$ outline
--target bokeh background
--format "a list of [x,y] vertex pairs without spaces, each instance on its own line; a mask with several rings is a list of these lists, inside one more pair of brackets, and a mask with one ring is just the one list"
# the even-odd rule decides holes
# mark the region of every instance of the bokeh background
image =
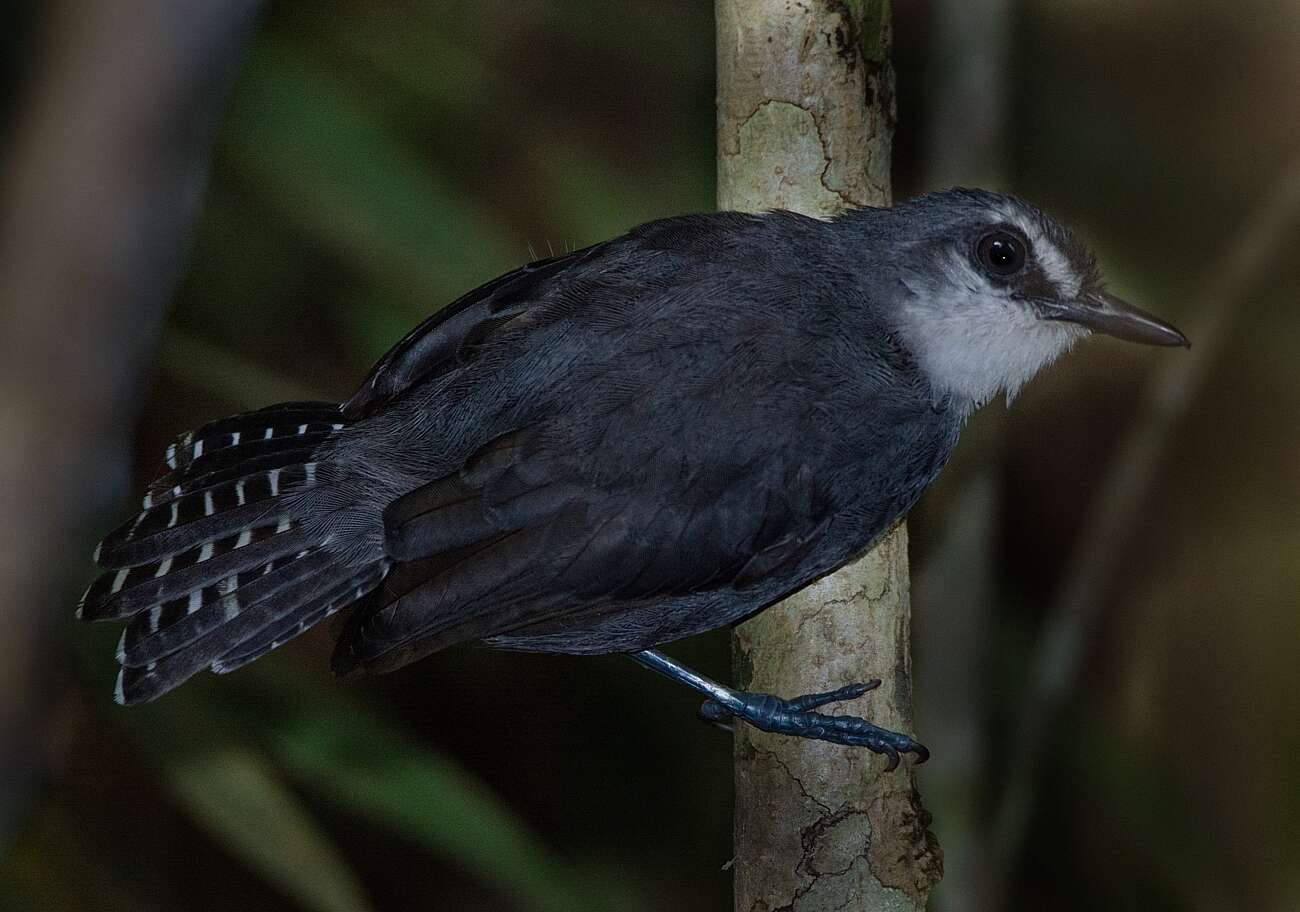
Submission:
[[[0,563],[0,907],[13,910],[730,909],[730,739],[694,721],[695,697],[616,658],[575,659],[454,649],[383,679],[337,682],[328,673],[329,632],[320,629],[227,679],[205,675],[155,705],[124,711],[111,703],[115,632],[71,620],[96,536],[126,517],[173,436],[208,419],[285,398],[345,397],[373,360],[420,318],[474,285],[550,250],[587,245],[654,217],[713,207],[713,21],[708,2],[273,2],[188,74],[181,62],[214,46],[193,23],[232,3],[195,4],[173,32],[164,3],[10,2],[0,15],[0,324],[3,559]],[[1195,343],[1191,354],[1093,340],[1029,387],[1009,412],[998,402],[975,417],[952,463],[912,517],[917,731],[936,753],[920,782],[949,866],[934,909],[1300,909],[1300,222],[1295,213],[1300,130],[1300,4],[1275,0],[933,0],[894,4],[898,105],[895,196],[961,183],[1007,188],[1037,201],[1092,241],[1114,290],[1183,326]],[[216,142],[207,184],[151,155],[149,144],[202,149],[208,123],[182,106],[177,120],[111,107],[134,87],[164,108],[192,95],[211,109]],[[726,678],[728,636],[721,632],[674,646],[675,655]]]

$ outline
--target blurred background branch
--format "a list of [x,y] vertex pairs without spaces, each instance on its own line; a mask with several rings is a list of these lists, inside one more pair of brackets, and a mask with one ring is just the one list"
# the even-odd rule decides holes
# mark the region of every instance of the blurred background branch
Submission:
[[[1086,653],[1093,646],[1109,592],[1121,564],[1131,556],[1129,546],[1149,495],[1165,463],[1178,424],[1192,411],[1214,364],[1222,356],[1231,323],[1293,232],[1300,214],[1300,160],[1297,156],[1267,190],[1234,236],[1225,257],[1213,264],[1185,327],[1194,347],[1181,357],[1169,359],[1152,381],[1103,478],[1061,586],[1040,633],[1020,711],[1020,726],[1006,773],[1006,783],[993,820],[991,851],[981,870],[988,879],[982,908],[993,910],[1005,908],[1009,883],[1023,846],[1053,726],[1058,723],[1063,703],[1077,690]],[[1204,687],[1216,687],[1215,679],[1205,678]],[[1187,674],[1200,678],[1198,671],[1189,667]]]
[[[990,755],[983,735],[990,653],[997,618],[1000,523],[1006,515],[997,482],[1004,468],[1005,422],[995,411],[967,429],[962,444],[968,465],[977,466],[954,487],[943,531],[929,559],[919,563],[913,582],[915,654],[926,658],[916,665],[916,691],[924,696],[918,716],[918,731],[924,731],[933,754],[922,776],[935,805],[955,810],[935,817],[933,828],[945,852],[944,876],[931,900],[931,908],[950,912],[974,910],[984,824],[979,807]],[[925,92],[922,155],[923,182],[926,187],[976,186],[1008,190],[1012,84],[1012,38],[1019,4],[1013,0],[934,0],[924,42]]]
[[55,2],[44,12],[39,60],[10,132],[0,213],[0,273],[4,278],[0,333],[7,347],[0,361],[0,515],[4,516],[0,563],[0,847],[6,842],[43,758],[39,730],[49,712],[50,678],[59,674],[50,647],[61,587],[48,571],[78,555],[89,519],[102,517],[126,490],[129,434],[138,413],[140,388],[175,284],[208,169],[212,135],[259,3],[249,0],[140,3],[108,0],[100,3]]

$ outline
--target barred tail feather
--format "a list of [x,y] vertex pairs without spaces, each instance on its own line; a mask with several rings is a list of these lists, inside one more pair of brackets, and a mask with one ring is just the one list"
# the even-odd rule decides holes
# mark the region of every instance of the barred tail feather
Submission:
[[386,564],[377,563],[339,585],[328,595],[302,606],[298,611],[287,614],[275,624],[255,636],[250,637],[212,663],[212,670],[219,674],[231,673],[285,643],[368,594],[382,581],[387,570]]
[[213,422],[182,436],[168,449],[163,473],[145,496],[141,512],[107,537],[96,551],[96,560],[108,570],[88,588],[77,613],[88,620],[127,619],[117,654],[122,667],[116,692],[118,702],[132,703],[155,699],[207,666],[227,672],[269,651],[375,588],[388,570],[386,563],[348,564],[331,545],[330,536],[309,524],[303,499],[292,496],[320,483],[319,461],[330,457],[320,447],[346,426],[337,406],[326,403],[289,403]]
[[124,630],[118,653],[119,661],[124,665],[141,666],[171,654],[223,626],[239,614],[256,607],[305,576],[327,570],[333,556],[316,548],[295,551],[282,559],[270,561],[243,574],[235,574],[171,600],[155,604],[133,616]]
[[291,614],[309,604],[316,604],[333,596],[341,580],[346,580],[352,571],[336,566],[333,572],[323,565],[318,573],[307,574],[246,610],[241,611],[211,634],[161,658],[139,666],[125,665],[121,668],[115,693],[120,703],[131,704],[152,700],[177,686],[199,671],[203,670],[250,638],[256,637],[282,617]]
[[294,485],[315,485],[318,463],[307,462],[302,464],[248,471],[232,479],[194,489],[159,503],[146,497],[144,510],[133,519],[108,535],[100,545],[98,562],[110,569],[135,566],[182,552],[196,544],[220,538],[255,526],[275,512],[274,499]]
[[220,457],[232,458],[233,454],[225,452],[241,446],[245,453],[260,446],[264,452],[274,447],[264,441],[275,441],[282,446],[286,441],[311,435],[325,434],[342,429],[345,423],[337,405],[324,402],[292,402],[272,406],[211,422],[184,434],[165,450],[164,465],[170,474],[192,473],[194,464],[206,457],[210,465],[220,461]]

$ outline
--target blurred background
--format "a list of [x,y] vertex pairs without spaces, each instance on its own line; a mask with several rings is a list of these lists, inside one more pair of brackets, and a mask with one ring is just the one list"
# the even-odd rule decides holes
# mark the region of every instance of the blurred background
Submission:
[[[289,909],[730,909],[730,739],[695,721],[696,697],[617,658],[529,657],[458,648],[384,678],[339,683],[328,674],[329,630],[317,630],[232,677],[201,676],[157,704],[125,711],[111,704],[116,631],[72,620],[97,536],[129,516],[170,439],[207,419],[289,398],[345,398],[370,364],[412,324],[469,288],[540,254],[594,243],[650,218],[713,207],[713,63],[712,5],[661,0],[530,2],[220,2],[181,4],[57,0],[6,4],[0,22],[0,361],[0,908],[19,910]],[[976,415],[952,463],[912,516],[917,732],[936,754],[920,781],[948,866],[934,909],[1300,909],[1300,508],[1300,219],[1300,4],[1268,0],[969,0],[894,4],[898,107],[894,186],[898,199],[951,184],[984,184],[1029,196],[1093,243],[1113,290],[1185,328],[1191,354],[1094,340],[1029,386],[1009,412],[999,401]],[[673,646],[672,653],[716,677],[729,675],[725,631]]]

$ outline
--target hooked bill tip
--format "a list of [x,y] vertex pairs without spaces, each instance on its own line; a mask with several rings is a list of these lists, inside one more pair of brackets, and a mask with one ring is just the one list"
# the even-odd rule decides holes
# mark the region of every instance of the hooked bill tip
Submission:
[[1104,292],[1090,294],[1073,301],[1051,301],[1044,306],[1044,315],[1047,319],[1071,322],[1092,331],[1112,336],[1123,340],[1146,345],[1190,347],[1188,338],[1173,325],[1140,309],[1113,295]]

